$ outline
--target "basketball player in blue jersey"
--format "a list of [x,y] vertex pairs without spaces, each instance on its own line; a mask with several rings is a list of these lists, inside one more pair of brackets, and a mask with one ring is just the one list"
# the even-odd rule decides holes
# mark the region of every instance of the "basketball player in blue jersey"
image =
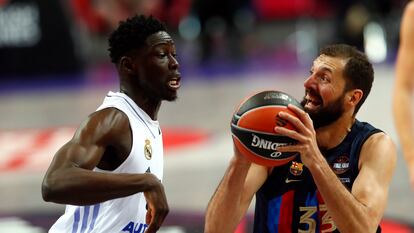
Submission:
[[172,101],[177,98],[177,91],[180,86],[180,75],[174,42],[161,22],[151,17],[135,16],[119,23],[119,27],[109,36],[109,48],[110,56],[117,69],[120,82],[120,92],[108,92],[101,106],[84,121],[77,130],[72,139],[60,148],[47,171],[42,184],[42,194],[45,201],[67,204],[65,212],[52,227],[49,232],[70,232],[74,233],[87,232],[106,232],[153,233],[159,229],[168,213],[169,209],[163,186],[161,182],[163,174],[163,153],[162,136],[157,117],[162,100]]
[[393,103],[394,117],[396,128],[401,144],[404,157],[408,166],[412,188],[414,188],[414,121],[413,123],[414,115],[413,97],[414,93],[414,15],[414,1],[411,1],[406,5],[402,19],[400,29],[400,41],[396,66],[396,74],[393,95]]
[[219,233],[233,232],[239,222],[245,214],[254,196],[256,196],[254,227],[254,233],[341,232],[362,233],[382,231],[379,225],[386,206],[389,186],[396,162],[396,148],[389,136],[371,125],[357,120],[356,114],[370,92],[373,80],[373,69],[366,56],[353,47],[346,45],[331,45],[322,49],[312,65],[309,77],[304,81],[305,95],[302,103],[304,111],[290,104],[288,108],[296,113],[297,117],[281,112],[279,116],[294,125],[296,130],[276,127],[275,132],[298,140],[297,144],[277,148],[282,152],[295,151],[301,154],[292,161],[279,167],[269,168],[250,163],[243,155],[236,151],[222,180],[212,198],[207,209],[205,227],[205,233]]

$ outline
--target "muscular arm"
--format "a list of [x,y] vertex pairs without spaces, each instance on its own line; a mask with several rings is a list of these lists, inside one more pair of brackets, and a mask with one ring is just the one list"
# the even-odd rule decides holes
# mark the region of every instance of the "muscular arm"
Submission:
[[234,232],[238,224],[246,212],[256,191],[259,189],[266,179],[268,175],[268,169],[264,167],[255,164],[251,164],[245,160],[243,161],[242,155],[238,154],[233,157],[225,174],[222,180],[208,205],[206,214],[205,225],[205,233],[229,233]]
[[[109,108],[97,112],[91,115],[79,128],[72,139],[57,152],[44,178],[42,185],[42,193],[44,200],[49,201],[66,204],[83,205],[88,205],[97,203],[116,198],[123,197],[134,194],[138,192],[143,192],[162,188],[157,178],[151,174],[117,174],[96,172],[92,171],[100,162],[105,151],[108,146],[113,146],[123,152],[126,159],[130,150],[131,142],[131,135],[127,116],[123,113],[113,108]],[[108,156],[121,156],[113,154]]]
[[351,192],[343,185],[332,170],[324,157],[319,150],[316,139],[316,133],[313,128],[313,124],[308,114],[293,105],[289,105],[289,108],[297,114],[298,118],[294,117],[289,114],[280,113],[280,117],[285,119],[292,123],[296,127],[297,131],[276,127],[275,131],[281,134],[296,139],[299,143],[296,145],[278,148],[281,152],[288,151],[296,151],[300,152],[302,161],[309,169],[320,194],[325,202],[328,212],[335,224],[341,232],[360,233],[371,232],[375,232],[378,225],[381,219],[386,205],[388,194],[388,190],[396,162],[396,149],[394,144],[388,136],[382,133],[378,133],[370,136],[362,146],[359,159],[359,173],[353,185]]
[[396,161],[396,151],[393,143],[390,138],[382,133],[378,133],[370,137],[365,143],[361,151],[359,164],[360,170],[359,174],[356,179],[350,192],[345,188],[333,172],[325,160],[315,163],[309,167],[315,182],[324,200],[330,215],[338,228],[342,232],[350,232],[354,233],[361,232],[375,232],[383,215],[386,206],[388,194],[388,189],[394,169]]
[[399,137],[403,152],[405,158],[409,167],[410,177],[412,187],[414,187],[414,122],[413,124],[414,114],[413,96],[414,88],[414,2],[410,2],[406,7],[403,16],[400,29],[400,42],[396,66],[396,76],[393,94],[393,110],[396,129]]

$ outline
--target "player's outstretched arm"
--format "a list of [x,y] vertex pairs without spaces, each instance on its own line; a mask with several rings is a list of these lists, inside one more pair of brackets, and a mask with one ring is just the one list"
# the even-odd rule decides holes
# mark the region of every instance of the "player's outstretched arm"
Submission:
[[403,154],[408,166],[410,175],[410,179],[413,189],[414,187],[414,125],[413,121],[414,115],[414,108],[412,103],[414,92],[414,2],[409,2],[406,7],[403,16],[400,29],[400,41],[396,66],[396,74],[393,95],[393,107],[394,119],[396,128],[402,148]]
[[228,167],[223,178],[208,205],[205,220],[205,233],[232,233],[245,214],[255,193],[265,181],[268,175],[268,168],[251,163],[235,149],[235,154]]
[[80,126],[72,139],[67,143],[56,153],[52,162],[46,173],[42,185],[42,195],[44,200],[63,204],[84,205],[89,205],[105,201],[116,198],[128,196],[139,192],[150,193],[157,197],[155,205],[159,212],[168,212],[168,205],[162,184],[157,177],[150,173],[140,174],[119,174],[95,172],[91,170],[102,162],[103,155],[109,146],[114,153],[104,155],[110,157],[114,160],[122,161],[129,155],[132,143],[132,138],[128,119],[126,115],[120,111],[113,108],[109,108],[94,113]]

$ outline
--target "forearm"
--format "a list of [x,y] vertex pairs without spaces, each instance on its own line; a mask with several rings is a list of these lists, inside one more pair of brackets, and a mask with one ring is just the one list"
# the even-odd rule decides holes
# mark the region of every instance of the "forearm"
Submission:
[[394,92],[394,101],[393,106],[395,122],[396,127],[402,148],[404,156],[406,160],[410,165],[414,165],[414,131],[412,102],[413,98],[410,91],[406,89],[409,87],[398,86]]
[[220,233],[233,232],[248,208],[249,207],[242,203],[242,198],[243,190],[246,178],[250,165],[246,164],[237,164],[234,159],[233,159],[222,180],[208,205],[206,214],[205,225],[205,233]]
[[333,221],[340,232],[346,233],[347,232],[355,233],[364,232],[375,232],[379,219],[373,219],[369,209],[355,198],[338,179],[329,166],[326,161],[322,161],[316,165],[309,168],[310,169],[314,180],[319,192],[322,196],[328,211],[328,214],[332,217]]
[[128,196],[140,192],[148,191],[155,187],[158,181],[153,174],[120,174],[96,172],[80,168],[72,167],[70,168],[62,168],[63,170],[49,174],[45,178],[42,185],[42,195],[45,200],[63,204],[84,205],[88,205],[98,203],[117,198]]
[[398,55],[395,68],[396,74],[393,95],[393,109],[395,124],[405,157],[408,162],[412,164],[414,163],[414,142],[413,105],[412,105],[414,90],[414,65],[414,26],[413,22],[414,16],[414,2],[410,2],[405,9],[401,23],[400,34],[400,43],[398,51]]

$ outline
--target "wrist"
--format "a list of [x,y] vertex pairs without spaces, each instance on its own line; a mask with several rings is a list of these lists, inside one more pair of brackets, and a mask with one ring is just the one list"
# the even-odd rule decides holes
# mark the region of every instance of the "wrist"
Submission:
[[145,191],[149,191],[154,190],[154,189],[159,187],[160,181],[154,174],[150,173],[143,173],[146,185]]
[[310,163],[305,164],[305,165],[309,170],[311,173],[318,172],[318,171],[321,172],[323,171],[324,167],[326,167],[330,169],[329,165],[323,156],[319,156],[315,159],[310,162]]
[[234,166],[244,168],[242,167],[246,168],[249,168],[251,166],[251,162],[246,158],[245,159],[244,155],[239,155],[241,156],[233,156],[230,162],[231,165]]

